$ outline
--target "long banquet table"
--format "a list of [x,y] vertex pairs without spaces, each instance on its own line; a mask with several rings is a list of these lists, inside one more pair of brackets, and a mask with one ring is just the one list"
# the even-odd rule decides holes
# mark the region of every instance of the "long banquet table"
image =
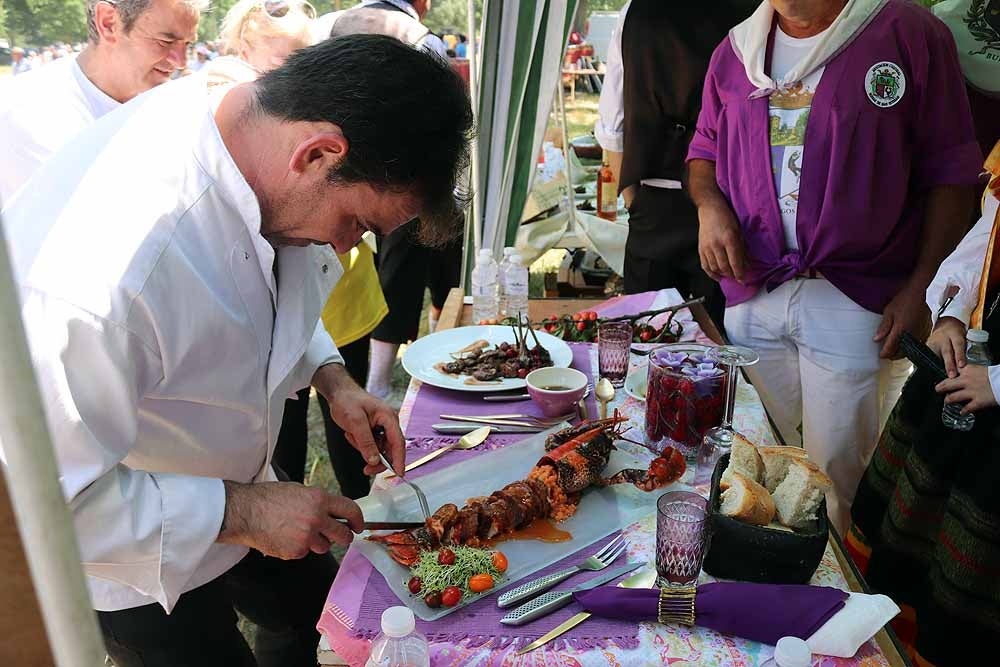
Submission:
[[[771,656],[773,647],[697,627],[689,628],[644,623],[633,626],[627,636],[603,639],[585,633],[586,622],[577,629],[582,633],[565,642],[555,642],[520,657],[515,650],[557,625],[556,620],[535,630],[525,625],[526,635],[498,626],[481,628],[475,640],[461,641],[469,625],[476,626],[476,606],[495,604],[494,595],[450,616],[423,630],[431,636],[431,666],[479,665],[485,667],[543,665],[613,666],[702,665],[709,667],[758,667]],[[318,625],[322,635],[318,658],[322,665],[363,665],[376,614],[372,606],[397,604],[371,584],[380,576],[353,547],[347,553]],[[839,537],[832,533],[826,553],[811,583],[866,593],[866,586],[844,550]],[[891,632],[883,629],[851,659],[814,656],[814,665],[873,667],[887,665],[894,667],[908,664]],[[765,411],[751,383],[741,382],[737,395],[735,428],[762,445],[778,442]],[[595,299],[537,299],[529,302],[529,314],[533,322],[548,316],[590,310],[620,313],[630,302],[603,303]],[[654,560],[655,520],[651,502],[651,515],[623,530],[630,540],[629,559]],[[685,339],[719,345],[723,338],[702,307],[696,305],[686,317]],[[463,303],[462,291],[452,290],[439,322],[438,330],[471,324],[471,307]],[[612,404],[642,428],[643,405],[620,390]],[[419,396],[421,383],[412,380],[399,415],[405,431]],[[700,474],[694,488],[707,495],[704,476]],[[596,376],[596,346],[591,345],[592,369]],[[414,442],[414,458],[427,451]],[[654,305],[662,305],[666,291],[662,291]],[[478,615],[480,624],[488,624],[485,613]],[[675,292],[667,301],[676,302],[681,299]],[[701,582],[714,580],[703,572]],[[463,635],[448,631],[463,628]],[[643,360],[633,355],[633,365]]]

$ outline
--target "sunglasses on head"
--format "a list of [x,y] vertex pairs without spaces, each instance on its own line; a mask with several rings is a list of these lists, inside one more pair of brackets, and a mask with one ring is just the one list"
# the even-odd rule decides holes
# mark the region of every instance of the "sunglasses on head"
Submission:
[[316,10],[310,3],[298,0],[264,0],[263,6],[268,15],[274,18],[281,18],[287,15],[294,7],[297,8],[309,18],[312,19],[316,18]]

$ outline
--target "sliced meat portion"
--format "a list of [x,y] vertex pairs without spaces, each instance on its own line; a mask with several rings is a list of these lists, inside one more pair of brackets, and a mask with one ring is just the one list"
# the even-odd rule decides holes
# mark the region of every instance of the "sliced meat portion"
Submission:
[[515,529],[525,524],[526,513],[524,509],[518,501],[516,497],[504,490],[493,492],[492,496],[503,500],[508,506],[511,519],[512,528]]
[[539,516],[548,518],[551,510],[551,505],[548,496],[548,487],[540,480],[534,478],[530,478],[524,481],[535,495],[539,502]]
[[426,529],[435,537],[436,541],[441,542],[449,528],[454,524],[458,517],[458,507],[450,503],[442,506],[435,511],[431,517],[426,520]]
[[491,497],[485,509],[489,522],[485,537],[490,538],[494,537],[498,534],[509,532],[514,529],[515,522],[511,506],[512,504],[498,497]]
[[538,501],[530,487],[523,482],[519,481],[508,485],[502,491],[515,499],[523,510],[525,515],[523,521],[526,525],[539,516]]

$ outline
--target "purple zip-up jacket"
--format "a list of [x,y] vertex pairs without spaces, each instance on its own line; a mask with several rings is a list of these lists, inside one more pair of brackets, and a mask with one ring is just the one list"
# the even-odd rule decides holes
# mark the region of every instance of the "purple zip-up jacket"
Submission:
[[[729,306],[751,299],[762,288],[770,290],[798,275],[814,269],[862,307],[880,314],[917,265],[927,194],[935,186],[977,184],[982,165],[954,40],[945,25],[927,10],[907,0],[889,0],[872,20],[826,67],[814,96],[806,130],[797,219],[798,252],[786,248],[771,166],[768,98],[748,99],[755,89],[747,78],[743,66],[728,37],[715,50],[706,79],[697,130],[686,158],[715,161],[717,184],[736,212],[750,264],[743,285],[729,278],[721,281]],[[894,106],[880,107],[868,98],[868,70],[883,61],[898,65],[905,77],[905,92]],[[955,219],[949,224],[966,225],[965,219]]]

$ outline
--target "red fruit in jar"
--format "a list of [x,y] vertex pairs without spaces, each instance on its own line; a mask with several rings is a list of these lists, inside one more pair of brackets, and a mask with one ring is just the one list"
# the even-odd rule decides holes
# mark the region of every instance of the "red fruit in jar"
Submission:
[[651,337],[651,333],[648,331],[644,331],[640,333],[640,340],[643,342],[647,342],[649,341]]
[[524,368],[520,368],[519,370],[518,368],[517,374],[518,378],[522,379],[526,378],[527,373],[528,375],[528,370]]
[[447,548],[442,548],[439,552],[438,559],[438,563],[442,565],[450,565],[454,564],[455,560],[455,554],[451,549]]
[[439,593],[430,593],[425,596],[424,599],[426,605],[431,608],[439,608],[442,603],[442,595]]
[[441,598],[442,604],[447,607],[452,607],[458,604],[462,596],[461,590],[456,586],[450,586],[445,588],[441,594]]
[[500,349],[504,351],[506,351],[510,348],[510,344],[506,342],[504,342],[500,344]]
[[506,350],[506,354],[507,358],[514,358],[518,355],[518,351],[512,347]]

